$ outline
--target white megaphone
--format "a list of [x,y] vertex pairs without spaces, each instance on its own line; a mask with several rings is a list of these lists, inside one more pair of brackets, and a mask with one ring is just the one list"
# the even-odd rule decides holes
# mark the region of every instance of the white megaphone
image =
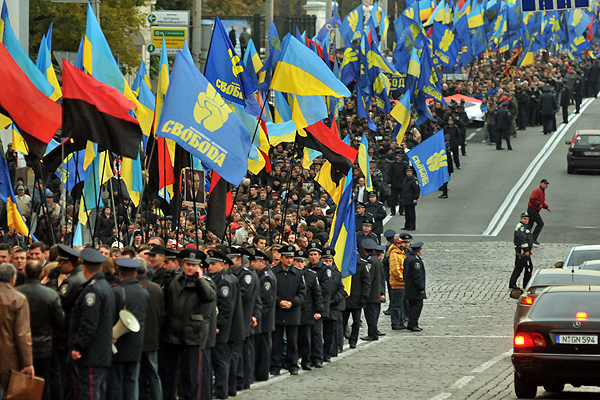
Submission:
[[140,325],[136,317],[130,312],[124,309],[119,312],[119,321],[114,325],[113,330],[113,341],[112,348],[113,354],[117,354],[117,349],[115,344],[120,337],[127,333],[132,332],[137,333],[140,329]]

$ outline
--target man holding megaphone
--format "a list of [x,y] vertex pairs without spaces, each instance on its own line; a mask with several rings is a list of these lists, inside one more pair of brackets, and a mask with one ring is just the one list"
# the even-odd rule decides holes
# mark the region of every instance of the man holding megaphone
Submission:
[[113,341],[116,340],[115,346],[117,351],[113,356],[111,369],[110,386],[113,400],[132,399],[137,399],[137,385],[144,339],[144,325],[149,299],[149,294],[139,283],[135,275],[140,265],[138,261],[126,257],[115,259],[119,274],[119,283],[111,287],[115,297],[115,308],[117,312],[113,333]]

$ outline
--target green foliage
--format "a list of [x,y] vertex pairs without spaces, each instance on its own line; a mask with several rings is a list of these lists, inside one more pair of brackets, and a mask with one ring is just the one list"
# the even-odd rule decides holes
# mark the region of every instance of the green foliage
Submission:
[[157,0],[155,6],[156,10],[190,10],[193,4],[193,0]]
[[[86,11],[86,4],[66,3],[53,3],[42,0],[30,0],[30,46],[29,51],[30,55],[37,54],[42,37],[47,31],[51,22],[54,22],[52,44],[53,50],[77,52],[81,38],[85,35]],[[125,73],[133,73],[141,61],[133,45],[131,35],[138,34],[144,22],[144,16],[139,11],[138,7],[144,4],[144,0],[102,0],[100,7],[100,23],[107,40],[114,55],[118,54]]]

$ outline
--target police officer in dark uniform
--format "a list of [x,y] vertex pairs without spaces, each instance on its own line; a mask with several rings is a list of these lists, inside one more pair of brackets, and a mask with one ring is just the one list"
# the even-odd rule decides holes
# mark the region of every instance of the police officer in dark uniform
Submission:
[[341,312],[345,307],[345,301],[346,295],[344,286],[342,280],[341,272],[337,269],[334,259],[335,251],[332,247],[327,247],[322,250],[321,260],[331,274],[328,285],[329,295],[329,313],[328,317],[324,317],[323,326],[324,354],[324,362],[330,362],[332,357],[338,356],[338,345],[343,345],[343,332],[338,336],[338,326],[340,326],[342,317]]
[[383,221],[387,215],[384,206],[382,202],[377,200],[377,192],[371,191],[368,195],[369,200],[366,204],[365,209],[365,213],[373,216],[374,223],[372,231],[378,238],[377,243],[381,243],[380,241],[380,237],[383,232]]
[[237,355],[236,386],[237,390],[241,390],[248,389],[253,381],[254,371],[254,345],[252,335],[260,317],[262,304],[260,298],[260,290],[258,277],[255,272],[244,265],[243,257],[245,256],[249,259],[253,258],[253,254],[244,248],[232,246],[227,249],[227,255],[233,263],[229,270],[237,278],[239,283],[242,302],[244,339],[243,343],[237,344],[240,348],[233,349],[233,354]]
[[406,170],[406,176],[403,183],[403,187],[401,199],[402,199],[402,204],[405,210],[405,225],[402,229],[409,230],[416,230],[416,207],[418,199],[420,196],[420,188],[418,178],[414,175],[414,171],[411,167]]
[[298,269],[304,280],[306,287],[306,296],[304,301],[301,306],[301,310],[300,325],[298,329],[298,349],[302,359],[301,366],[303,370],[311,370],[310,364],[313,364],[311,359],[312,355],[311,340],[312,342],[312,331],[315,320],[319,320],[322,316],[322,297],[321,288],[315,271],[306,268],[307,258],[307,253],[303,250],[296,250],[293,262],[294,268]]
[[362,230],[357,233],[357,245],[359,254],[361,258],[366,258],[366,255],[362,246],[362,242],[366,239],[371,239],[378,243],[378,238],[372,231],[372,227],[374,222],[375,221],[371,218],[363,220]]
[[[384,257],[382,261],[382,265],[383,273],[387,288],[387,293],[391,294],[391,289],[389,278],[390,278],[389,273],[389,257],[388,250],[390,246],[394,243],[396,233],[393,229],[389,229],[384,232],[384,236],[386,240],[385,244],[385,250]],[[391,314],[390,308],[391,304],[391,295],[390,296],[390,301],[388,304],[388,309],[384,311],[385,316]]]
[[255,381],[267,381],[269,376],[272,344],[271,335],[275,328],[276,297],[277,289],[277,281],[271,269],[270,265],[272,259],[269,253],[255,250],[252,265],[259,278],[261,295],[261,316],[256,327],[256,333],[253,338],[255,342]]
[[[213,387],[213,376],[214,374],[212,362],[212,351],[216,345],[217,325],[217,303],[215,295],[215,300],[205,304],[203,316],[204,321],[203,325],[204,335],[201,344],[202,355],[201,364],[201,377],[200,400],[212,399]],[[216,292],[216,286],[214,282],[208,275],[208,263],[204,262],[201,264],[204,271],[203,279],[207,281],[211,288]]]
[[52,344],[53,350],[50,381],[45,384],[50,384],[52,396],[59,399],[70,399],[74,398],[73,385],[71,381],[72,373],[70,365],[68,361],[72,357],[68,354],[69,342],[69,328],[75,303],[83,285],[86,281],[82,271],[82,267],[78,264],[79,256],[79,252],[63,244],[59,244],[57,261],[58,265],[57,269],[58,275],[65,274],[65,278],[59,283],[57,278],[51,286],[58,291],[65,317],[58,331],[54,333]]
[[201,346],[204,334],[203,317],[204,305],[215,299],[215,292],[203,277],[203,271],[200,265],[207,257],[204,253],[195,249],[185,249],[181,256],[183,263],[183,271],[176,274],[164,289],[165,303],[165,319],[161,333],[161,348],[159,364],[159,370],[163,388],[163,395],[165,399],[175,399],[176,392],[180,399],[198,399],[200,390],[200,376]]
[[[280,249],[281,259],[280,263],[272,269],[277,281],[277,302],[275,318],[275,330],[272,335],[273,341],[271,370],[271,374],[278,376],[283,365],[284,345],[286,345],[285,358],[285,366],[293,376],[298,374],[298,357],[297,344],[301,313],[301,306],[306,296],[306,286],[299,270],[292,265],[295,253],[295,247],[290,245]],[[284,341],[284,334],[287,339]]]
[[521,213],[520,221],[515,228],[514,235],[514,242],[516,255],[515,260],[515,266],[509,282],[509,288],[518,290],[517,280],[525,268],[523,280],[523,287],[526,287],[529,280],[530,280],[533,268],[531,259],[533,244],[533,235],[529,225],[530,218],[528,213]]
[[80,257],[83,261],[83,273],[86,280],[75,302],[70,329],[70,349],[78,400],[106,399],[108,370],[111,364],[112,354],[112,333],[115,311],[114,296],[101,269],[102,264],[108,260],[97,251],[91,248],[85,248],[80,253]]
[[385,250],[385,247],[377,244],[376,242],[370,239],[364,239],[362,245],[367,255],[367,260],[370,266],[369,270],[370,286],[370,292],[368,296],[365,308],[365,317],[368,327],[368,335],[360,339],[370,341],[378,340],[379,334],[377,325],[381,309],[381,301],[385,301],[385,283],[383,274],[381,261],[376,253],[377,249]]
[[360,324],[361,310],[365,307],[371,288],[370,270],[372,266],[364,259],[359,256],[356,267],[356,272],[352,276],[350,295],[346,299],[345,309],[343,312],[343,327],[347,326],[350,315],[352,315],[352,324],[351,333],[349,339],[349,344],[350,348],[356,348],[356,344],[358,339]]
[[234,332],[232,328],[240,297],[239,286],[237,279],[233,275],[228,273],[226,266],[234,264],[225,254],[218,250],[212,249],[208,251],[209,274],[216,286],[217,304],[217,334],[215,347],[211,353],[215,377],[214,386],[214,397],[221,399],[225,399],[229,397],[230,373],[233,356],[231,352],[229,343],[230,339],[235,339],[241,332]]
[[403,276],[405,285],[405,295],[409,302],[410,308],[407,329],[413,332],[419,332],[423,330],[418,326],[418,322],[423,306],[423,300],[427,298],[425,290],[426,284],[426,277],[424,265],[421,256],[423,242],[415,242],[410,245],[411,252],[407,256],[404,262]]
[[[154,271],[154,275],[152,279],[153,282],[158,284],[164,290],[169,283],[175,276],[180,266],[176,263],[178,255],[178,252],[172,249],[165,248],[159,245],[154,245],[148,253],[149,256],[155,255],[164,256],[165,262]],[[166,266],[172,267],[170,269]]]
[[119,274],[119,282],[111,287],[115,298],[115,324],[120,320],[120,310],[126,310],[133,314],[140,326],[139,330],[126,333],[119,338],[115,344],[117,352],[112,359],[110,385],[112,399],[124,400],[138,398],[138,381],[145,331],[145,321],[149,300],[149,294],[139,283],[136,278],[137,269],[141,266],[138,261],[124,257],[115,260]]
[[361,228],[364,220],[373,218],[373,215],[370,214],[366,212],[366,207],[365,203],[361,202],[357,202],[356,205],[355,223],[355,227],[358,232]]
[[325,318],[329,318],[330,310],[330,294],[331,290],[330,286],[331,276],[331,268],[324,264],[321,260],[322,246],[315,242],[309,244],[308,251],[309,260],[306,266],[311,270],[315,271],[317,275],[318,281],[321,288],[322,300],[322,307],[321,318],[314,320],[314,324],[312,330],[311,349],[312,347],[311,363],[310,365],[320,369],[323,365],[324,353],[323,346],[324,342],[323,337],[323,325]]
[[575,110],[574,114],[579,114],[580,110],[580,106],[583,98],[584,92],[584,82],[582,76],[582,71],[578,70],[574,72],[578,75],[577,76],[573,84],[572,93],[573,91],[573,96],[575,103]]

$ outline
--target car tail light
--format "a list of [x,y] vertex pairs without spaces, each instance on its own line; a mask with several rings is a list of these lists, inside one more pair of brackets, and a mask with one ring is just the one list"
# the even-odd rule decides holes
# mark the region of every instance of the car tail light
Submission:
[[531,305],[534,303],[535,299],[534,297],[530,296],[526,296],[522,298],[520,304],[527,305]]
[[514,346],[519,348],[530,347],[545,347],[546,345],[545,339],[543,337],[540,333],[532,332],[534,333],[526,332],[520,332],[515,335],[514,342]]
[[587,321],[587,313],[585,312],[577,312],[576,315],[576,320],[581,321]]

